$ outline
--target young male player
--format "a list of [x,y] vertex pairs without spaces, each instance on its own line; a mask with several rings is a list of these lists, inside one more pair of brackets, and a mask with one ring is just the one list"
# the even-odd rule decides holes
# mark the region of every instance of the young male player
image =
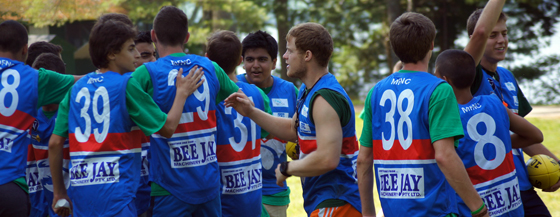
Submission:
[[[461,119],[465,136],[459,142],[457,152],[467,169],[471,181],[488,208],[489,216],[508,216],[515,217],[524,215],[512,152],[512,147],[523,147],[542,142],[543,138],[542,132],[526,120],[504,107],[500,99],[494,95],[481,95],[473,97],[470,91],[470,87],[475,76],[476,65],[471,55],[465,51],[457,50],[446,50],[439,55],[436,61],[436,76],[445,80],[451,85],[458,102]],[[457,198],[459,205],[459,212],[461,216],[468,216],[472,214],[461,198]],[[509,130],[515,133],[511,136]]]
[[[29,188],[29,194],[31,206],[30,216],[42,217],[43,216],[58,216],[54,212],[51,206],[53,197],[53,191],[52,182],[48,158],[48,143],[54,127],[58,108],[58,104],[51,104],[40,107],[37,112],[37,118],[30,129],[31,143],[28,148],[28,153],[26,174],[27,184]],[[57,51],[53,50],[56,53],[44,53],[34,57],[35,61],[31,64],[33,68],[38,69],[42,68],[60,73],[65,75],[65,66]],[[69,184],[68,167],[69,158],[68,143],[66,139],[64,146],[64,160],[63,165],[65,174],[64,179],[67,188]],[[37,46],[30,46],[29,52],[32,52]]]
[[156,60],[156,52],[151,38],[150,31],[141,31],[143,32],[139,32],[135,40],[136,48],[140,54],[140,59],[137,61],[135,66],[138,67],[147,62],[155,62]]
[[0,23],[0,81],[0,119],[0,193],[0,216],[29,216],[29,198],[27,194],[28,189],[25,178],[25,172],[27,149],[30,142],[27,131],[32,125],[36,117],[38,108],[44,105],[59,103],[75,81],[81,76],[64,75],[44,69],[36,70],[24,64],[27,57],[28,34],[24,26],[14,20],[10,20]]
[[[270,106],[274,116],[278,117],[289,118],[294,116],[298,91],[294,84],[284,80],[271,74],[276,67],[278,48],[277,41],[269,34],[260,30],[253,33],[249,33],[242,41],[243,48],[242,52],[243,62],[243,67],[247,73],[236,76],[238,80],[244,82],[255,85],[265,92],[270,99]],[[290,190],[285,182],[282,187],[276,184],[275,170],[277,165],[287,161],[286,146],[287,141],[282,140],[277,137],[269,136],[269,139],[264,139],[261,147],[261,152],[263,164],[263,204],[266,210],[271,217],[285,217],[290,200],[289,198]]]
[[138,80],[143,90],[151,96],[163,112],[168,111],[172,103],[172,93],[176,91],[172,80],[176,75],[177,70],[182,69],[187,70],[197,65],[204,69],[204,84],[193,95],[187,99],[178,128],[171,139],[164,138],[157,134],[151,136],[150,147],[151,156],[150,163],[150,174],[152,178],[152,196],[155,196],[154,216],[182,216],[186,215],[203,216],[221,216],[221,210],[219,193],[220,183],[218,165],[216,155],[216,112],[217,104],[239,88],[230,80],[221,68],[207,58],[184,53],[184,44],[189,40],[188,21],[185,13],[176,7],[168,6],[161,8],[154,20],[154,29],[150,32],[160,58],[155,62],[143,64],[131,75]]
[[[464,49],[472,55],[478,65],[475,79],[471,88],[471,92],[473,96],[495,94],[500,98],[505,105],[515,113],[523,117],[531,111],[531,107],[517,83],[512,73],[503,67],[498,67],[498,63],[504,59],[508,48],[507,25],[506,26],[507,16],[501,11],[494,27],[486,37],[481,37],[480,41],[485,39],[485,43],[478,43],[469,50]],[[544,203],[533,189],[528,179],[528,176],[522,151],[531,156],[538,154],[544,154],[553,158],[557,161],[560,160],[543,145],[539,143],[522,149],[516,148],[513,149],[514,161],[520,186],[524,209],[527,216],[537,215],[550,216],[550,214]],[[479,19],[482,19],[482,10],[480,9],[471,14],[467,23],[467,31],[472,40],[479,34],[475,29]],[[551,192],[556,191],[560,186],[560,181],[548,189],[542,191]]]
[[252,106],[247,97],[240,93],[232,94],[226,101],[226,106],[232,106],[241,114],[249,117],[268,132],[284,140],[291,141],[297,140],[301,149],[299,160],[281,163],[276,170],[277,184],[281,186],[288,177],[293,175],[302,177],[303,185],[304,208],[309,216],[323,216],[326,212],[333,216],[361,216],[361,207],[356,177],[355,164],[358,151],[358,146],[355,135],[355,115],[351,100],[332,74],[328,73],[327,66],[333,50],[333,41],[327,30],[321,25],[314,23],[304,23],[293,27],[286,36],[287,42],[287,51],[283,56],[288,65],[288,76],[299,78],[303,82],[297,104],[297,112],[291,120],[266,114]]
[[182,78],[182,70],[179,71],[175,82],[178,88],[174,97],[174,103],[167,115],[160,110],[148,94],[142,91],[138,83],[131,77],[129,72],[135,70],[134,63],[139,55],[134,45],[135,31],[129,26],[119,21],[108,20],[94,24],[89,40],[91,60],[99,70],[87,75],[75,84],[60,105],[59,112],[54,131],[49,143],[49,154],[54,190],[53,208],[60,216],[68,216],[70,209],[56,207],[58,200],[63,199],[70,201],[62,180],[62,151],[64,139],[69,138],[71,163],[70,174],[73,214],[77,216],[136,216],[137,212],[133,201],[138,187],[140,173],[141,129],[146,136],[157,132],[166,137],[171,137],[177,127],[186,98],[203,83],[196,83],[202,75],[193,73],[194,67],[186,78]]
[[[216,154],[217,154],[221,180],[221,194],[222,216],[261,216],[262,208],[262,184],[261,138],[266,137],[267,133],[247,117],[242,116],[230,107],[226,108],[221,101],[216,110],[218,123]],[[240,64],[242,47],[241,43],[233,31],[217,31],[208,38],[207,51],[206,56],[219,65],[246,95],[250,97],[257,108],[270,113],[269,100],[265,93],[254,85],[236,81],[235,68]]]
[[29,46],[28,51],[28,56],[26,60],[26,65],[32,66],[34,62],[38,56],[44,53],[50,53],[58,55],[61,58],[60,56],[62,51],[62,46],[43,41],[39,41],[34,43]]
[[456,102],[451,87],[442,80],[426,72],[431,54],[436,33],[434,23],[422,14],[407,12],[398,17],[391,25],[389,34],[392,48],[403,64],[403,69],[380,81],[368,94],[365,105],[364,126],[360,140],[361,148],[358,159],[358,177],[364,216],[375,216],[373,200],[373,175],[371,167],[375,165],[377,189],[385,216],[451,216],[458,213],[455,192],[463,199],[471,211],[475,211],[476,216],[487,216],[487,211],[482,200],[472,185],[462,163],[455,150],[457,140],[463,136],[462,128]]

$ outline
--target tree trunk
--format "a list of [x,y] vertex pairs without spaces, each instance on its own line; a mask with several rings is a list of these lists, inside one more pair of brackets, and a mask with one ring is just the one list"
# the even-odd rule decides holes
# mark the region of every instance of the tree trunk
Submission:
[[294,82],[298,79],[287,77],[287,65],[285,61],[282,57],[285,52],[286,52],[286,48],[287,42],[285,38],[290,28],[290,22],[288,19],[288,6],[287,4],[288,0],[274,0],[273,5],[273,11],[277,22],[278,38],[279,56],[277,60],[281,62],[280,74],[282,79]]
[[[387,27],[390,28],[390,26],[397,17],[400,16],[401,12],[401,7],[400,9],[399,1],[391,0],[385,0],[387,11]],[[387,61],[386,59],[388,69],[390,73],[393,73],[393,68],[394,64],[398,61],[398,56],[397,58],[391,47],[389,39],[389,31],[387,31],[386,39],[385,41],[386,53]]]
[[415,4],[414,0],[407,0],[407,11],[410,12],[414,12],[416,8],[415,9]]

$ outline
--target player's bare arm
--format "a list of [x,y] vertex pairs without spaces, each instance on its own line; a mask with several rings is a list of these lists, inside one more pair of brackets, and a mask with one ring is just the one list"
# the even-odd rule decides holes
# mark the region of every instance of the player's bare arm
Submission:
[[510,120],[510,130],[515,133],[511,135],[512,148],[523,148],[532,145],[536,143],[541,143],[543,140],[543,135],[541,131],[535,126],[525,119],[513,113],[510,109],[506,109]]
[[[322,175],[336,168],[339,164],[343,138],[342,129],[338,115],[332,107],[323,97],[319,95],[315,99],[313,103],[313,117],[321,117],[315,119],[317,149],[308,155],[304,159],[291,161],[286,172],[291,175],[302,177],[309,177]],[[277,183],[282,187],[284,179],[288,178],[280,173],[279,166],[276,170],[277,179]]]
[[239,92],[231,94],[228,98],[224,100],[224,105],[227,107],[232,107],[240,114],[246,117],[248,117],[268,132],[283,140],[291,141],[295,141],[297,138],[297,134],[295,130],[294,124],[295,116],[291,119],[283,118],[279,117],[275,117],[259,109],[254,107],[254,105],[244,93],[240,90]]
[[52,179],[53,185],[53,191],[54,197],[52,206],[54,211],[59,215],[64,217],[71,214],[70,210],[66,208],[54,208],[57,201],[61,199],[65,199],[69,202],[71,207],[72,207],[71,201],[67,194],[67,193],[63,179],[63,170],[62,172],[63,164],[63,148],[64,142],[67,138],[54,134],[53,134],[49,141],[49,161]]
[[435,150],[435,158],[439,167],[445,176],[447,181],[456,192],[460,196],[472,212],[478,209],[482,206],[483,202],[478,193],[473,186],[470,180],[463,163],[459,156],[458,156],[454,147],[454,139],[451,137],[436,141],[432,144]]
[[159,132],[163,136],[167,138],[171,138],[177,127],[183,110],[186,99],[203,84],[204,80],[205,79],[201,79],[203,74],[201,67],[196,66],[190,69],[190,73],[185,77],[182,76],[183,72],[183,68],[179,69],[176,80],[176,96],[172,107],[169,112],[167,116],[167,121]]
[[376,215],[374,203],[373,192],[373,156],[373,148],[362,146],[360,146],[360,151],[358,155],[357,162],[357,166],[358,184],[360,193],[360,197],[362,206],[362,212],[363,216],[374,216]]
[[505,3],[505,0],[490,0],[485,7],[477,22],[473,33],[467,45],[464,50],[470,54],[471,54],[477,65],[482,59],[484,53],[487,40],[497,22],[503,7]]

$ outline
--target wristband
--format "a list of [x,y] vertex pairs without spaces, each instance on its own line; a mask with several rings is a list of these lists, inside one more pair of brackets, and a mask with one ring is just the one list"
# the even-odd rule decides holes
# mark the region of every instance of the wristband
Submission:
[[287,176],[285,177],[289,177],[292,176],[287,173],[288,165],[289,162],[287,160],[286,162],[282,162],[280,165],[280,169],[279,169],[282,175]]
[[478,209],[476,211],[472,211],[471,214],[474,215],[475,215],[481,212],[485,207],[485,203],[483,202],[482,206]]

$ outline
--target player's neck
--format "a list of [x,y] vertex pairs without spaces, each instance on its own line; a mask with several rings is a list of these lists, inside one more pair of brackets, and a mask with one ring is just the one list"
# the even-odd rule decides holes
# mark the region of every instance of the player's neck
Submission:
[[417,71],[427,72],[428,70],[428,63],[425,63],[424,61],[420,61],[416,63],[405,63],[402,69],[402,70]]
[[110,71],[117,73],[122,75],[126,73],[127,72],[120,72],[119,68],[111,65],[111,63],[108,64],[110,65],[106,68],[101,68],[97,70],[97,72],[102,74],[107,72]]
[[485,69],[489,70],[493,72],[496,72],[498,64],[498,62],[496,61],[492,61],[488,59],[483,57],[481,60],[480,65]]
[[0,58],[5,58],[18,61],[25,62],[23,61],[18,59],[18,57],[11,52],[1,51],[0,52]]
[[235,71],[230,73],[229,72],[228,76],[230,79],[231,80],[234,82],[237,82],[238,81]]
[[301,78],[302,82],[306,85],[307,88],[312,88],[317,82],[320,78],[329,73],[326,67],[314,68],[316,67],[309,67],[309,68],[305,76]]
[[159,44],[159,45],[157,48],[158,56],[159,54],[160,58],[168,56],[175,53],[185,53],[183,49],[183,46],[168,46]]
[[473,96],[470,90],[470,88],[462,89],[463,90],[458,90],[454,87],[453,86],[453,90],[456,97],[458,103],[462,105],[469,103],[473,98]]
[[273,85],[273,80],[274,80],[271,75],[269,78],[264,81],[259,83],[255,83],[256,86],[262,89],[272,87]]

